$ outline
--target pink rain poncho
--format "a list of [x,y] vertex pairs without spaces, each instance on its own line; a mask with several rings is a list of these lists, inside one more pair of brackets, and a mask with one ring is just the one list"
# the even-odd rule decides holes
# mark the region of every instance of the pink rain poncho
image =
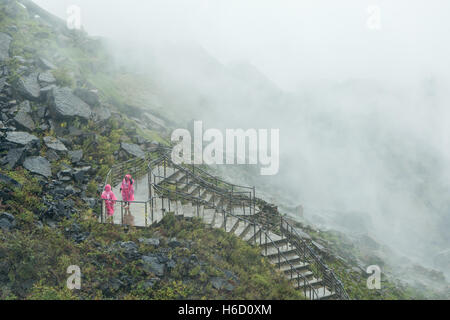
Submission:
[[121,189],[122,197],[123,201],[134,201],[134,181],[131,176],[132,175],[127,174],[123,180],[122,182]]
[[111,187],[109,184],[105,186],[105,190],[103,192],[101,196],[101,198],[106,200],[105,203],[105,205],[108,216],[113,216],[114,214],[114,203],[115,205],[117,199],[111,189]]

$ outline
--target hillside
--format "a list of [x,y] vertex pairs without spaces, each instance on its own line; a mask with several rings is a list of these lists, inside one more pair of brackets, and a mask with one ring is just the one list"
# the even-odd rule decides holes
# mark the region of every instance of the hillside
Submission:
[[[147,153],[155,146],[168,145],[171,131],[176,124],[186,122],[176,117],[176,112],[161,112],[166,107],[150,88],[154,83],[134,74],[114,68],[114,61],[103,41],[89,37],[85,32],[66,30],[62,22],[26,1],[3,1],[0,5],[0,162],[0,299],[306,299],[267,259],[262,257],[258,248],[223,230],[211,228],[198,218],[184,219],[169,213],[158,223],[147,228],[131,228],[99,223],[100,206],[98,201],[108,172],[112,166]],[[351,299],[397,299],[442,297],[441,292],[421,292],[383,277],[384,290],[380,291],[367,290],[366,274],[349,260],[338,256],[351,254],[342,248],[344,240],[298,224],[298,228],[310,233],[317,242],[327,239],[328,251],[324,258],[342,280]],[[71,291],[66,288],[67,267],[71,265],[79,265],[82,271],[82,289]],[[253,77],[253,69],[240,71]],[[442,275],[435,274],[439,282]]]

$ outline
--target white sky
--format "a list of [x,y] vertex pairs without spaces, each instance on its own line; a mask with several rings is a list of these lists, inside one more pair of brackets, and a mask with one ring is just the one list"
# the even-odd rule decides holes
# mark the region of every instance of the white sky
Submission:
[[[307,81],[318,81],[326,79],[337,81],[355,77],[386,79],[402,82],[433,74],[447,77],[450,73],[450,47],[448,39],[450,35],[450,0],[391,0],[383,1],[349,0],[331,1],[271,0],[50,0],[33,0],[38,4],[61,17],[67,17],[66,8],[73,4],[81,7],[82,23],[90,34],[106,36],[123,42],[136,41],[144,44],[158,38],[175,41],[182,39],[193,40],[203,45],[210,53],[221,61],[248,60],[259,68],[282,88],[292,89]],[[371,4],[380,7],[381,29],[375,31],[366,27],[369,17],[368,8]]]

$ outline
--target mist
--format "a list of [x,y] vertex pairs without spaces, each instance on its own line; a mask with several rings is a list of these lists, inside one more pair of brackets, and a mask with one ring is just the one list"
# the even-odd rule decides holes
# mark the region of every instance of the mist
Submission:
[[[277,190],[277,202],[305,206],[305,216],[325,226],[339,228],[346,231],[367,233],[410,258],[432,266],[432,259],[437,253],[450,247],[450,202],[448,198],[450,186],[450,113],[449,109],[450,53],[449,1],[298,1],[252,0],[178,1],[34,0],[38,5],[63,18],[67,16],[67,7],[74,4],[80,7],[83,27],[88,33],[109,39],[119,65],[150,77],[153,85],[149,90],[159,101],[155,104],[169,115],[179,115],[177,121],[183,126],[193,119],[203,120],[210,128],[280,128],[280,170],[279,175],[257,179],[264,191]],[[379,9],[379,25],[372,29],[373,6]],[[346,224],[349,219],[358,221],[357,230]]]

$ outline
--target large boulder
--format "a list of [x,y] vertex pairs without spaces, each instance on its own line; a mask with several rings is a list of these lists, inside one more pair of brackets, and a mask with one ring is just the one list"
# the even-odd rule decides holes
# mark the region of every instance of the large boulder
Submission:
[[36,60],[37,65],[41,68],[45,70],[47,70],[52,69],[50,70],[56,69],[56,66],[49,61],[42,57],[38,57]]
[[150,245],[155,247],[159,247],[160,245],[160,239],[158,238],[140,238],[138,239],[139,243],[142,243],[146,245]]
[[144,152],[139,145],[122,142],[121,144],[121,148],[130,155],[136,157],[144,159],[146,157]]
[[78,117],[88,120],[91,116],[91,110],[89,106],[83,101],[78,97],[73,94],[71,88],[59,88],[57,87],[52,89],[52,100],[50,105],[50,109],[54,117],[59,118],[65,119],[69,118]]
[[103,106],[98,106],[93,108],[94,118],[97,122],[108,120],[111,116],[111,112],[110,111],[107,107]]
[[[16,223],[14,217],[11,215],[6,213],[2,213],[1,215],[0,213],[0,229],[4,230],[5,231],[9,231],[15,227]],[[12,218],[12,220],[10,219],[9,218],[10,215]]]
[[68,150],[64,144],[61,141],[54,137],[50,136],[47,136],[43,138],[45,145],[50,149],[59,152],[67,152]]
[[142,259],[143,265],[143,269],[148,272],[155,274],[155,275],[160,277],[164,275],[165,268],[165,264],[161,263],[160,259],[157,256],[151,255],[147,256],[143,256]]
[[28,113],[21,110],[19,110],[19,111],[14,118],[14,121],[17,127],[24,130],[29,131],[34,131],[36,128],[34,121]]
[[9,54],[10,44],[12,40],[11,36],[2,32],[0,32],[0,62],[2,62],[8,58],[9,58]]
[[38,81],[38,73],[31,73],[30,75],[22,77],[20,77],[17,83],[17,89],[20,94],[26,98],[32,100],[36,101],[39,100],[40,96],[40,92],[41,88]]
[[39,141],[39,138],[26,132],[14,131],[10,131],[12,132],[8,132],[6,137],[6,141],[19,145],[25,146]]
[[83,157],[83,150],[79,149],[81,150],[76,150],[70,151],[69,150],[68,155],[72,163],[77,163],[81,161]]
[[35,156],[37,157],[29,157],[25,160],[23,164],[26,169],[33,173],[41,175],[47,178],[51,176],[52,175],[51,170],[51,165],[49,161],[47,159],[40,156]]
[[19,165],[21,165],[23,161],[23,159],[25,155],[25,149],[27,148],[14,148],[16,149],[11,149],[9,150],[7,155],[6,158],[8,162],[8,166],[12,169]]
[[40,73],[38,77],[38,81],[40,82],[43,87],[56,83],[56,80],[52,73],[49,71],[45,71],[47,72]]
[[91,90],[83,88],[77,88],[74,90],[74,94],[84,101],[86,103],[92,107],[99,105],[100,103],[98,94],[96,90]]

